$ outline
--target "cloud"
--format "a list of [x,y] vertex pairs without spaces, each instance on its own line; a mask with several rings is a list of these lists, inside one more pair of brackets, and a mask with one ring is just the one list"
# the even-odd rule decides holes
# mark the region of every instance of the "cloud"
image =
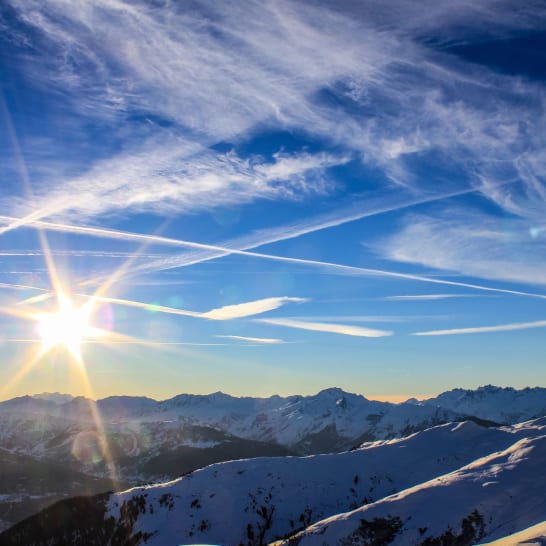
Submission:
[[273,338],[263,338],[243,336],[231,335],[217,335],[214,337],[224,338],[242,341],[253,343],[262,344],[282,344],[286,342],[281,339]]
[[533,236],[532,225],[527,220],[515,218],[501,218],[476,209],[444,208],[437,213],[426,216],[414,214],[407,216],[401,230],[393,235],[386,237],[374,244],[374,249],[385,257],[400,262],[417,264],[430,268],[459,273],[469,276],[539,285],[546,285],[546,273],[544,266],[546,259],[546,249],[542,243],[542,235]]
[[516,323],[482,327],[477,327],[453,329],[429,331],[425,332],[419,332],[411,334],[417,336],[436,336],[449,335],[470,334],[489,333],[538,328],[546,327],[546,320],[537,321],[524,323]]
[[[75,257],[111,258],[122,258],[127,259],[129,258],[147,260],[153,260],[166,257],[169,254],[153,253],[142,253],[119,251],[95,250],[80,250],[76,249],[70,250],[49,249],[48,254],[52,256]],[[0,251],[0,256],[21,257],[29,257],[31,256],[44,257],[44,250],[38,250],[6,251]]]
[[[463,188],[465,189],[416,197],[399,189],[395,192],[382,192],[378,195],[370,196],[358,201],[347,207],[293,224],[258,230],[249,235],[223,243],[224,247],[246,250],[281,241],[295,238],[366,218],[415,206],[451,198],[479,191],[479,188]],[[0,222],[7,224],[0,229],[0,234],[22,226],[38,227],[53,230],[101,236],[100,228],[93,228],[49,222],[41,222],[40,218],[68,210],[84,211],[81,206],[88,207],[90,202],[96,213],[108,209],[108,200],[105,204],[90,193],[78,191],[73,196],[64,188],[65,196],[61,199],[50,197],[51,203],[24,217],[0,216]],[[178,263],[182,265],[204,261],[225,255],[225,251],[218,250],[217,252],[189,256],[185,254],[180,256],[171,256],[162,261],[156,261],[144,266],[137,266],[136,270],[150,269],[166,263]],[[343,163],[347,159],[325,154],[318,154],[319,163],[313,164],[309,157],[292,157],[290,161],[292,174],[301,176],[302,172],[293,169],[293,163],[302,161],[302,169],[320,170],[330,161],[332,165],[336,162]],[[120,198],[116,200],[115,209],[128,205],[124,191],[133,191],[128,177]],[[136,176],[140,177],[149,193],[149,182],[141,173]],[[213,250],[213,246],[201,245],[202,250]],[[77,185],[90,186],[80,179]],[[153,192],[155,199],[159,199],[160,192]],[[324,166],[320,166],[321,158],[325,160]],[[192,207],[200,206],[193,201]],[[210,204],[214,205],[215,195]],[[160,241],[150,236],[150,240]],[[167,207],[173,207],[172,201]],[[276,165],[270,165],[273,170]]]
[[[79,344],[86,345],[94,345],[99,344],[104,345],[105,343],[109,345],[142,345],[150,347],[173,346],[228,346],[228,343],[209,343],[187,342],[161,341],[136,339],[122,340],[113,340],[109,339],[107,342],[98,340],[82,339]],[[43,338],[34,339],[0,338],[0,343],[32,343],[43,344]]]
[[[355,206],[301,223],[256,232],[218,245],[193,245],[193,252],[136,264],[130,275],[193,264],[210,259],[323,230],[380,213],[477,191],[506,213],[517,215],[532,228],[542,222],[546,205],[546,190],[542,173],[546,171],[545,100],[542,88],[526,78],[502,73],[466,60],[450,46],[476,34],[493,39],[508,37],[516,30],[541,29],[545,13],[532,5],[514,7],[512,2],[485,1],[473,6],[463,1],[426,2],[426,10],[401,0],[387,10],[379,2],[324,4],[289,2],[196,3],[192,9],[177,3],[157,5],[100,0],[89,4],[30,0],[12,3],[19,22],[13,42],[33,44],[32,59],[24,48],[17,50],[29,80],[57,93],[67,110],[87,120],[104,120],[120,141],[94,161],[74,156],[73,176],[46,174],[34,179],[33,200],[6,198],[2,203],[10,218],[0,233],[47,218],[70,222],[129,212],[184,214],[232,204],[251,204],[260,199],[303,199],[337,190],[329,169],[356,160],[381,172],[385,188],[378,196],[366,195]],[[542,248],[528,245],[507,258],[468,228],[423,215],[385,243],[379,251],[391,259],[479,277],[545,285]],[[295,130],[329,148],[331,152],[277,151],[269,159],[243,155],[238,148],[264,131]],[[430,282],[423,276],[408,276],[301,260],[302,264],[341,274],[381,275]],[[147,118],[150,129],[127,132],[121,128]],[[216,152],[213,144],[229,141],[232,152]]]
[[[126,3],[103,0],[89,5],[68,6],[64,3],[31,1],[13,6],[22,21],[40,33],[45,58],[32,67],[39,78],[55,88],[69,89],[80,110],[109,117],[116,113],[134,109],[143,112],[158,112],[195,132],[219,140],[229,138],[248,130],[260,122],[304,121],[318,117],[313,108],[312,94],[322,86],[356,70],[360,74],[370,74],[378,64],[386,61],[391,39],[332,10],[289,2],[264,3],[250,1],[231,6],[199,2],[194,6],[162,4],[161,8],[142,3]],[[374,45],[379,39],[381,47]]]
[[319,322],[312,322],[280,318],[272,319],[255,319],[256,322],[273,325],[320,332],[332,333],[351,336],[364,337],[382,337],[392,335],[392,332],[388,331],[373,329],[350,325]]
[[[540,28],[545,16],[531,5],[515,8],[508,3],[488,1],[477,7],[464,2],[427,3],[427,16],[418,15],[412,2],[397,2],[391,11],[373,3],[373,10],[351,3],[334,7],[293,2],[242,2],[236,6],[198,2],[193,8],[171,4],[156,7],[145,3],[127,3],[102,0],[88,5],[30,0],[12,5],[23,24],[33,29],[27,39],[35,39],[44,57],[24,60],[35,79],[69,97],[68,105],[88,116],[114,118],[122,125],[129,119],[159,117],[177,126],[147,141],[140,151],[132,141],[127,152],[96,162],[88,172],[71,180],[49,181],[41,191],[32,209],[21,204],[12,215],[37,219],[69,209],[91,216],[112,212],[125,205],[136,210],[184,210],[233,202],[249,202],[263,195],[278,198],[321,186],[312,174],[321,158],[276,155],[273,163],[250,165],[236,155],[213,153],[209,146],[220,141],[245,141],[261,130],[295,128],[345,150],[334,162],[357,155],[367,164],[378,165],[394,183],[426,195],[441,183],[452,191],[484,182],[488,198],[507,207],[523,208],[544,202],[544,187],[539,175],[545,167],[544,140],[540,128],[544,119],[544,96],[534,84],[468,63],[450,51],[447,45],[479,31],[493,37],[506,36],[508,22],[512,30]],[[458,172],[458,182],[440,169],[429,169],[426,177],[416,175],[410,161],[417,154],[430,161],[435,154]],[[497,183],[518,179],[524,186],[521,199]],[[81,202],[71,203],[62,188],[68,184],[84,190]],[[269,183],[277,177],[288,182],[278,187]],[[332,161],[322,157],[322,170]],[[454,87],[461,91],[454,100]]]
[[[324,315],[302,316],[296,316],[292,315],[289,319],[293,320],[307,322],[307,321],[324,322],[336,321],[359,322],[405,322],[411,320],[422,319],[424,316],[410,316],[376,315]],[[438,315],[434,315],[435,319]]]
[[0,289],[17,290],[28,290],[47,291],[46,289],[38,287],[26,285],[8,283],[0,282]]
[[[402,190],[399,202],[390,194],[365,212],[356,210],[252,234],[233,243],[240,254],[324,268],[329,273],[382,276],[435,282],[429,278],[308,260],[299,260],[240,251],[328,228],[378,212],[476,191],[532,228],[543,220],[546,197],[543,174],[546,168],[544,125],[545,100],[542,87],[524,77],[510,75],[465,59],[450,46],[478,33],[490,39],[510,36],[516,30],[542,29],[545,15],[534,3],[516,8],[509,2],[485,1],[474,7],[463,1],[426,2],[426,15],[411,2],[397,2],[388,10],[377,2],[331,4],[244,2],[236,6],[197,2],[193,10],[173,2],[163,6],[102,0],[87,5],[32,0],[12,3],[19,35],[27,28],[26,40],[33,43],[33,58],[24,57],[29,80],[57,91],[67,109],[89,119],[106,121],[121,132],[113,156],[97,160],[74,176],[37,180],[33,202],[5,200],[12,213],[4,231],[55,215],[94,218],[122,210],[181,213],[234,203],[251,203],[258,199],[294,199],[330,190],[327,169],[355,158],[382,171],[382,184]],[[544,252],[536,245],[527,247],[529,257],[512,263],[486,244],[487,240],[453,224],[446,226],[439,218],[420,216],[419,224],[430,223],[430,229],[407,226],[384,245],[383,252],[392,259],[487,278],[544,285],[544,275],[539,268]],[[269,160],[245,156],[236,150],[264,131],[295,130],[330,147],[331,153],[278,152]],[[134,273],[177,267],[234,253],[229,244],[201,245],[186,243],[197,252],[135,266]],[[125,138],[120,128],[138,118],[154,127],[144,138]],[[441,284],[524,295],[524,291],[504,291],[478,285],[437,280]],[[85,228],[77,232],[111,237],[112,231]],[[217,153],[212,144],[230,142],[234,151]],[[424,238],[410,241],[404,253],[404,236]],[[437,254],[426,249],[428,235]]]
[[[329,192],[334,185],[327,178],[325,173],[328,168],[346,163],[349,159],[347,155],[324,153],[276,154],[271,162],[259,157],[241,158],[235,153],[216,154],[179,140],[172,142],[147,142],[140,151],[122,154],[110,159],[97,161],[89,171],[73,179],[49,180],[34,190],[33,199],[12,199],[11,208],[16,218],[0,229],[0,234],[48,217],[81,218],[92,218],[122,210],[126,212],[153,212],[159,214],[185,213],[191,211],[207,210],[220,206],[249,203],[259,199],[291,200]],[[155,151],[150,157],[150,149]]]
[[309,300],[304,298],[288,297],[273,297],[254,301],[226,306],[219,308],[200,314],[201,317],[213,320],[227,320],[260,314],[272,310],[279,308],[289,302],[303,303]]
[[451,298],[466,297],[470,297],[473,295],[467,294],[423,294],[417,295],[403,295],[387,296],[380,299],[387,301],[429,301],[447,299]]
[[230,320],[264,313],[268,311],[276,309],[290,302],[302,303],[309,300],[303,298],[289,297],[273,297],[216,308],[206,312],[191,311],[154,304],[150,304],[136,301],[117,298],[112,298],[104,296],[95,296],[78,294],[78,296],[88,298],[97,302],[102,302],[144,309],[148,311],[213,320]]
[[[299,222],[267,229],[255,230],[251,234],[228,240],[217,245],[218,250],[201,248],[195,252],[178,254],[136,265],[128,274],[143,273],[193,265],[241,251],[246,251],[270,244],[296,238],[367,218],[399,210],[421,204],[429,203],[476,192],[476,188],[467,188],[454,192],[440,193],[418,197],[399,188],[396,192],[384,192],[358,200],[349,206]],[[220,246],[231,250],[221,250]]]
[[[95,227],[79,226],[39,221],[32,221],[32,227],[64,232],[145,243],[152,243],[170,246],[186,247],[203,250],[212,251],[223,256],[232,254],[319,268],[332,274],[379,277],[410,280],[435,284],[468,288],[482,291],[546,299],[546,295],[522,291],[448,280],[434,277],[384,270],[351,266],[323,261],[288,257],[223,247],[222,246],[175,239],[154,235],[139,234]],[[12,218],[0,215],[0,221],[12,220]],[[193,262],[183,264],[201,263],[202,259]],[[165,265],[163,270],[173,266]],[[155,271],[162,269],[156,266]]]
[[257,198],[289,198],[323,190],[328,186],[320,171],[347,161],[351,154],[275,153],[271,162],[238,157],[236,153],[215,153],[209,146],[254,130],[257,124],[309,126],[308,122],[320,118],[311,98],[322,86],[353,70],[370,72],[376,59],[384,57],[385,45],[381,50],[370,47],[367,55],[362,56],[361,45],[373,45],[375,32],[366,33],[357,44],[349,37],[350,20],[332,11],[286,3],[272,5],[250,2],[228,8],[211,4],[193,10],[165,5],[160,10],[143,3],[128,4],[104,0],[90,6],[70,6],[58,2],[14,4],[13,9],[23,23],[33,29],[28,36],[40,45],[33,50],[37,58],[25,58],[25,68],[31,72],[34,80],[65,95],[65,107],[72,107],[89,118],[116,117],[121,124],[147,114],[173,120],[176,129],[158,129],[140,148],[126,137],[121,154],[94,162],[88,172],[71,179],[35,181],[33,203],[20,200],[12,204],[12,215],[23,218],[3,230],[65,212],[92,217],[122,209],[181,212],[231,203],[245,203]]

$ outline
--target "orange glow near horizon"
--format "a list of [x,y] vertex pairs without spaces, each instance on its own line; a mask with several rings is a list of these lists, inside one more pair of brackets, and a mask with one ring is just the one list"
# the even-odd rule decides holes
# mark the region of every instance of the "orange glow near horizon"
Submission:
[[435,394],[417,394],[413,395],[403,394],[375,394],[371,395],[363,395],[367,398],[371,400],[384,402],[399,403],[404,402],[411,398],[414,398],[420,401],[426,399],[436,396]]

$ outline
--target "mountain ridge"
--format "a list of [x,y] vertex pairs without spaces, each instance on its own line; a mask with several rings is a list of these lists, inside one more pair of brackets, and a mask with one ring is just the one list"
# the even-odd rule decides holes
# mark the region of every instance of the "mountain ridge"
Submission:
[[[485,427],[500,426],[509,418],[513,423],[546,414],[546,388],[516,389],[487,386],[476,391],[455,389],[428,401],[393,403],[369,400],[362,396],[335,388],[325,389],[316,395],[260,398],[245,397],[239,398],[218,392],[211,395],[181,395],[159,402],[147,397],[121,396],[103,398],[95,403],[83,397],[75,397],[63,403],[63,395],[53,392],[53,400],[44,392],[39,397],[23,396],[0,403],[0,449],[15,455],[30,457],[40,469],[60,464],[87,476],[108,479],[114,469],[119,480],[130,485],[169,480],[211,464],[229,460],[265,456],[309,455],[346,451],[362,445],[371,445],[410,435],[445,423],[469,420]],[[0,512],[13,513],[14,491],[0,488]],[[26,516],[24,487],[18,497],[17,513]],[[460,397],[473,402],[459,408],[453,406]],[[9,459],[0,457],[0,473],[9,466]],[[0,529],[17,521],[13,519],[0,524]],[[101,416],[101,422],[93,422],[97,415]],[[519,405],[509,403],[513,398]],[[70,488],[67,493],[78,493]]]
[[[469,422],[440,425],[404,438],[368,443],[355,450],[342,453],[304,457],[260,458],[218,463],[196,471],[174,481],[132,489],[119,493],[63,502],[13,527],[0,536],[0,542],[8,546],[24,543],[30,546],[70,544],[86,546],[108,544],[116,538],[120,544],[145,544],[150,546],[197,543],[222,544],[229,546],[261,546],[281,540],[283,545],[348,544],[377,544],[369,541],[348,542],[361,536],[362,520],[376,522],[365,530],[369,539],[391,532],[392,540],[380,542],[386,545],[443,546],[450,544],[470,546],[478,539],[496,539],[546,519],[546,506],[543,502],[546,477],[539,471],[546,451],[546,421],[542,419],[508,427],[488,428]],[[68,512],[74,516],[69,524],[60,523],[56,515]],[[518,518],[513,525],[499,525],[508,513]],[[450,534],[459,538],[457,542],[447,542]],[[538,505],[536,513],[530,513],[529,506]]]

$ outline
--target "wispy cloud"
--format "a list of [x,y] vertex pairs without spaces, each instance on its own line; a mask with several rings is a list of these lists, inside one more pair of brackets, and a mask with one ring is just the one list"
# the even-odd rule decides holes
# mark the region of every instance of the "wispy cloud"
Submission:
[[[120,251],[94,250],[83,250],[74,249],[70,250],[50,250],[49,253],[51,256],[74,257],[107,258],[122,258],[127,259],[129,258],[145,260],[151,260],[168,257],[168,254],[154,253],[139,253]],[[0,251],[0,256],[13,257],[30,257],[34,256],[39,257],[44,257],[44,250],[5,251]]]
[[404,322],[426,318],[430,318],[430,316],[416,316],[406,315],[402,316],[386,315],[329,315],[297,316],[291,315],[288,319],[293,320],[307,322],[307,321],[320,322],[335,322],[339,321],[352,323],[355,322],[364,322],[368,323],[381,322],[389,323],[394,322]]
[[479,188],[465,188],[460,190],[416,197],[412,193],[400,189],[396,191],[382,192],[377,195],[369,195],[364,199],[358,200],[349,206],[338,208],[333,212],[321,215],[291,224],[253,231],[251,234],[228,240],[213,246],[199,248],[194,245],[195,251],[191,253],[187,252],[149,261],[143,264],[137,264],[131,269],[130,274],[141,274],[152,271],[156,271],[193,265],[235,253],[247,251],[274,243],[288,240],[340,226],[352,222],[387,213],[401,210],[421,204],[431,203],[479,191]]
[[8,283],[0,282],[0,289],[17,290],[23,290],[27,291],[29,290],[44,291],[44,292],[49,290],[43,288],[34,286],[17,284]]
[[[108,340],[107,345],[142,345],[150,347],[175,346],[228,346],[228,343],[202,343],[194,342],[172,341],[140,340],[141,339],[131,339],[127,340]],[[43,339],[39,338],[30,338],[26,339],[22,338],[0,338],[0,343],[43,344]],[[104,341],[86,339],[82,339],[79,344],[86,345],[104,345]]]
[[404,322],[413,318],[418,318],[416,317],[401,316],[385,315],[334,315],[306,316],[297,316],[291,315],[290,320],[296,320],[305,322],[309,321],[324,322],[336,322],[341,320],[343,322]]
[[[348,162],[348,156],[325,153],[276,154],[271,162],[259,157],[243,159],[233,152],[217,155],[208,150],[194,150],[195,146],[175,140],[175,142],[147,143],[140,152],[127,153],[95,163],[90,171],[74,179],[50,181],[35,190],[33,199],[17,200],[12,203],[16,218],[0,229],[1,234],[47,217],[83,218],[96,217],[121,210],[129,212],[181,213],[213,208],[218,206],[249,203],[257,199],[292,199],[327,192],[332,186],[325,175],[327,168]],[[158,147],[150,158],[149,149]]]
[[234,340],[260,344],[282,344],[287,343],[281,339],[275,338],[267,338],[255,337],[232,335],[217,335],[214,337],[232,339]]
[[216,308],[206,312],[200,312],[181,309],[165,306],[117,298],[113,298],[102,296],[94,296],[78,294],[78,296],[88,298],[98,302],[109,303],[131,307],[139,308],[155,312],[213,320],[228,320],[261,314],[278,308],[290,302],[301,303],[307,301],[305,298],[287,297],[273,297]]
[[527,220],[516,218],[499,219],[480,210],[445,208],[436,214],[426,216],[413,214],[407,217],[401,231],[379,241],[374,245],[375,249],[389,259],[401,262],[418,264],[446,271],[451,271],[475,277],[521,282],[528,284],[546,285],[546,272],[544,268],[546,257],[546,249],[541,242],[540,236],[533,235],[532,224]]
[[542,320],[540,321],[522,323],[515,323],[491,326],[466,328],[439,330],[413,333],[412,335],[419,336],[438,336],[449,335],[470,334],[489,333],[521,330],[546,327],[546,320]]
[[[8,227],[68,211],[94,216],[126,208],[162,211],[251,201],[259,197],[280,198],[325,187],[320,172],[351,157],[361,157],[366,164],[378,165],[392,181],[423,195],[442,184],[454,190],[481,183],[485,195],[508,210],[529,211],[534,203],[546,201],[540,174],[546,162],[542,132],[544,98],[540,90],[528,82],[470,65],[440,46],[478,30],[490,36],[504,36],[508,20],[512,29],[541,28],[545,15],[533,5],[519,7],[515,18],[509,4],[487,1],[473,8],[465,2],[439,2],[427,6],[427,16],[418,15],[412,3],[396,1],[392,10],[360,8],[353,3],[332,7],[285,1],[274,3],[241,2],[237,6],[201,3],[194,7],[99,1],[87,6],[31,0],[13,4],[14,13],[39,36],[43,57],[25,60],[35,79],[59,90],[72,108],[84,114],[113,119],[121,124],[135,114],[153,123],[154,116],[174,124],[180,130],[159,131],[139,150],[132,141],[120,155],[94,163],[87,173],[73,179],[50,180],[37,191],[38,201],[11,209],[20,220]],[[256,162],[231,154],[213,154],[208,146],[217,142],[244,140],[261,128],[284,129],[288,126],[325,140],[345,150],[342,154],[277,154],[272,162]],[[417,177],[408,162],[416,154],[438,154],[457,169],[459,182],[437,173]],[[525,189],[516,196],[498,183],[518,179]],[[535,134],[523,151],[520,144],[522,134]],[[71,187],[77,187],[82,197],[72,203]],[[385,107],[369,115],[371,102]],[[454,86],[462,90],[457,101],[452,100]],[[423,37],[423,31],[433,34],[429,44]],[[180,139],[181,128],[190,139]]]
[[284,318],[274,318],[272,319],[255,319],[256,322],[273,325],[305,330],[338,334],[352,336],[373,338],[380,337],[390,336],[393,332],[380,330],[345,324],[338,324],[322,322],[318,322],[302,321]]
[[[380,277],[410,280],[448,286],[468,288],[487,292],[507,294],[546,299],[546,295],[535,293],[449,280],[434,277],[384,270],[351,266],[323,261],[288,257],[230,248],[191,241],[175,239],[154,235],[139,234],[102,228],[70,225],[40,221],[33,221],[31,226],[44,229],[113,239],[182,247],[211,251],[225,255],[233,254],[281,262],[320,268],[331,273],[346,275]],[[171,267],[164,263],[163,267],[156,267],[154,271]],[[10,217],[0,216],[0,221],[10,220]],[[200,259],[183,265],[190,265],[204,260]]]
[[254,301],[226,306],[209,311],[200,315],[203,318],[215,320],[227,320],[260,314],[272,310],[276,309],[290,302],[300,303],[308,301],[307,299],[294,297],[273,297]]
[[[158,7],[137,3],[129,4],[103,0],[88,6],[67,6],[62,3],[29,2],[13,5],[21,19],[42,33],[46,58],[33,67],[41,79],[56,87],[68,89],[78,97],[78,107],[84,112],[94,109],[96,114],[107,116],[134,108],[144,112],[158,112],[195,132],[218,140],[232,137],[250,129],[258,122],[270,121],[280,123],[319,119],[311,94],[326,83],[332,82],[353,71],[365,76],[390,58],[385,52],[396,44],[394,40],[329,9],[287,2],[275,3],[243,2],[234,6],[207,3],[192,7],[168,5]],[[75,70],[82,65],[88,67],[87,71]],[[379,39],[381,47],[374,45]]]
[[472,294],[414,294],[412,295],[404,295],[386,296],[380,299],[387,301],[429,301],[447,299],[453,298],[466,297],[472,297]]

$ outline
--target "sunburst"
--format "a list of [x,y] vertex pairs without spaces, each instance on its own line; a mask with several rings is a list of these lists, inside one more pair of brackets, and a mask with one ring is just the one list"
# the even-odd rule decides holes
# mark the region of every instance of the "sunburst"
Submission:
[[102,336],[102,331],[91,324],[90,320],[93,309],[92,300],[80,307],[76,307],[70,297],[60,290],[57,295],[58,303],[58,309],[53,312],[36,314],[34,318],[37,322],[37,331],[42,341],[43,353],[59,346],[66,348],[78,362],[81,358],[81,345],[85,340]]

